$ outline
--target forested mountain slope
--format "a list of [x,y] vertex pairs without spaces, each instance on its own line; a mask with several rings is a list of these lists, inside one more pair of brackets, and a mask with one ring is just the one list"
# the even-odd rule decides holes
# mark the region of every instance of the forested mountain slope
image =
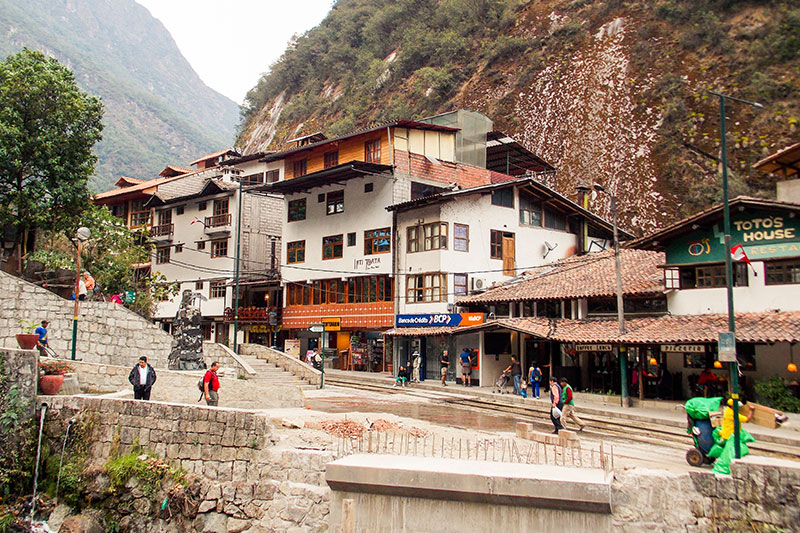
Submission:
[[[640,233],[705,207],[721,198],[718,173],[719,103],[707,88],[764,104],[764,110],[735,103],[728,106],[729,156],[733,194],[772,195],[775,187],[770,178],[749,168],[758,159],[797,140],[800,115],[800,8],[795,1],[679,0],[534,0],[338,0],[326,20],[296,41],[248,95],[239,142],[248,152],[278,146],[298,134],[321,130],[329,135],[342,134],[366,125],[396,118],[420,117],[461,107],[476,109],[493,118],[496,128],[511,134],[558,169],[555,188],[573,199],[576,184],[598,181],[618,195],[625,227]],[[606,214],[608,205],[598,202],[593,208]]]
[[[123,174],[144,179],[153,178],[168,163],[185,165],[197,157],[232,145],[238,116],[238,105],[205,85],[182,55],[166,29],[143,7],[131,0],[0,0],[0,54],[4,57],[26,46],[52,55],[74,72],[78,83],[85,91],[101,97],[105,107],[103,140],[96,149],[99,158],[92,186],[97,191],[107,190]],[[209,33],[209,38],[216,37],[211,22],[208,28],[197,28]]]

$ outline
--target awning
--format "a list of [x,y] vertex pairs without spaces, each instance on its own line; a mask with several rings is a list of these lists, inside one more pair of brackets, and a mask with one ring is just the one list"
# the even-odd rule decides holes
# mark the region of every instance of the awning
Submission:
[[392,167],[388,165],[351,161],[331,168],[301,176],[255,187],[249,190],[258,190],[271,193],[293,193],[306,192],[316,187],[340,183],[355,178],[361,178],[369,176],[381,175],[387,177],[392,177]]

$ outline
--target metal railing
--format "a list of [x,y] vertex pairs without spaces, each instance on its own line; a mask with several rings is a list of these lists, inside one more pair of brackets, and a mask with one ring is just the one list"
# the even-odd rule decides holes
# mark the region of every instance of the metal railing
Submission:
[[211,228],[223,226],[227,226],[231,225],[231,213],[224,213],[222,214],[206,217],[205,218],[205,224],[204,224],[206,228]]

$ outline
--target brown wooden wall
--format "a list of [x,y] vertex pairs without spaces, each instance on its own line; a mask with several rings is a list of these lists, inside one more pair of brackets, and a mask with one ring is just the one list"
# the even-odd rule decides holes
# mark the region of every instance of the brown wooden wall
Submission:
[[364,145],[368,141],[380,138],[381,142],[381,164],[391,165],[390,148],[388,142],[388,137],[386,129],[382,129],[370,133],[356,136],[301,152],[286,159],[285,168],[286,179],[294,178],[293,171],[294,162],[307,158],[307,174],[324,170],[324,154],[328,152],[338,150],[338,163],[342,164],[351,161],[364,161],[365,155]]

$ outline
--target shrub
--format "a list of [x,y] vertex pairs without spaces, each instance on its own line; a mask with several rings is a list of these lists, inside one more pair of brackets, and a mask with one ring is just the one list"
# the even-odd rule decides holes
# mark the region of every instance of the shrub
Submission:
[[70,364],[64,361],[46,361],[44,362],[39,362],[39,370],[45,375],[62,375],[76,371]]
[[754,388],[759,402],[764,404],[769,407],[783,411],[795,413],[800,413],[800,399],[797,398],[781,377],[777,375],[767,379],[756,381]]

